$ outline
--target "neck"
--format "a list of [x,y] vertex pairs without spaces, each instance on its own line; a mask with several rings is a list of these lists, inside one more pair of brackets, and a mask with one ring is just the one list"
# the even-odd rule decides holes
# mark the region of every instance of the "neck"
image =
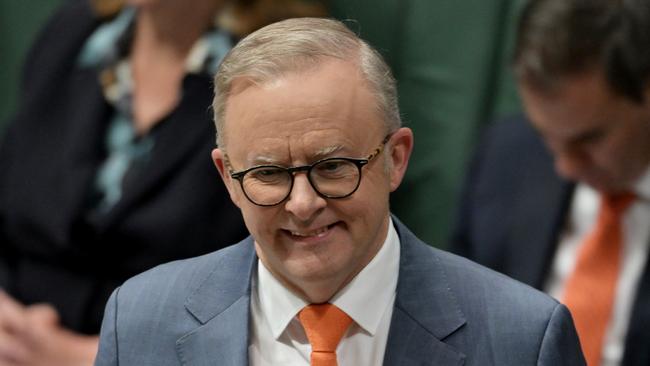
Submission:
[[220,6],[219,1],[211,0],[196,0],[189,4],[184,1],[164,1],[145,6],[138,7],[132,52],[134,57],[148,59],[154,59],[158,62],[165,61],[184,61],[192,46],[205,30],[212,24],[214,17]]
[[353,280],[368,264],[377,254],[386,240],[388,233],[389,218],[386,216],[376,233],[375,237],[371,239],[374,244],[368,251],[356,267],[351,270],[344,270],[327,277],[315,280],[308,278],[289,278],[276,271],[273,267],[267,264],[258,243],[255,241],[256,250],[260,259],[265,267],[288,289],[309,303],[321,304],[330,301],[333,297]]
[[180,98],[179,90],[185,71],[185,62],[193,45],[211,24],[220,4],[220,0],[203,0],[181,1],[156,1],[144,4],[138,7],[131,53],[131,71],[134,84],[133,103],[134,126],[140,135],[148,131],[176,106]]
[[357,273],[348,280],[339,282],[333,285],[330,280],[329,283],[312,283],[307,286],[304,286],[300,288],[290,287],[299,296],[309,303],[318,304],[325,303],[332,299],[340,290],[344,288]]

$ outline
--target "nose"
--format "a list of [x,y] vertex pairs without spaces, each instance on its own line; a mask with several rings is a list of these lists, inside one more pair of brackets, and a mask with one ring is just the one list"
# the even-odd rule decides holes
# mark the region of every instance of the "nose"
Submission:
[[554,163],[556,172],[561,176],[570,180],[579,181],[584,172],[585,168],[588,164],[586,156],[580,152],[566,149],[556,154]]
[[292,214],[298,219],[302,221],[308,221],[312,218],[325,207],[327,203],[325,198],[321,197],[314,189],[311,185],[306,174],[296,174],[294,178],[294,182],[292,190],[288,199],[285,204],[285,209]]

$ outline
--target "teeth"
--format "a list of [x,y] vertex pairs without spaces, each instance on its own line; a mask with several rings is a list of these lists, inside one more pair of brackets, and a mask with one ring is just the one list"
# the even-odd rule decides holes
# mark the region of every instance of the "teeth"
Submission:
[[301,232],[293,231],[291,231],[291,234],[295,236],[306,237],[311,237],[315,236],[320,237],[324,235],[328,230],[328,229],[327,225],[317,230],[305,233]]

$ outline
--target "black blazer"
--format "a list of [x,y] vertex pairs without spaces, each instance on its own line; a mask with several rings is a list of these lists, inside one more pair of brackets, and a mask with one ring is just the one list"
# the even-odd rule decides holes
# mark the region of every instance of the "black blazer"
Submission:
[[[574,184],[559,177],[554,170],[552,157],[537,134],[523,116],[516,116],[497,123],[490,127],[478,148],[466,179],[451,243],[451,250],[537,288],[541,289],[550,270],[557,246],[559,235],[566,218],[574,189]],[[642,275],[634,305],[626,341],[623,365],[650,365],[650,260]]]
[[130,169],[125,178],[122,200],[109,212],[100,216],[89,215],[88,202],[95,173],[106,154],[103,140],[112,109],[103,98],[96,69],[77,67],[77,57],[86,39],[99,24],[86,0],[66,1],[41,33],[27,59],[19,107],[0,146],[0,285],[24,303],[50,302],[60,311],[64,325],[78,331],[98,333],[105,303],[113,289],[127,278],[160,263],[206,253],[242,239],[247,234],[239,210],[232,204],[210,157],[215,139],[211,108],[212,94],[211,75],[191,75],[184,78],[182,100],[175,110],[151,130],[156,144],[147,162]]

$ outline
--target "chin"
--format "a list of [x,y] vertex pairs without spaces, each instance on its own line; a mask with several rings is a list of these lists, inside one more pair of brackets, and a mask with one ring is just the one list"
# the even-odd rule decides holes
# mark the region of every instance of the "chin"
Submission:
[[609,182],[597,181],[595,182],[587,182],[586,184],[592,188],[600,193],[613,194],[625,192],[631,189],[625,185],[618,182]]
[[343,267],[330,262],[326,263],[319,261],[311,261],[301,261],[298,263],[287,263],[287,274],[293,278],[299,278],[301,281],[314,283],[335,281],[337,277],[341,276]]

